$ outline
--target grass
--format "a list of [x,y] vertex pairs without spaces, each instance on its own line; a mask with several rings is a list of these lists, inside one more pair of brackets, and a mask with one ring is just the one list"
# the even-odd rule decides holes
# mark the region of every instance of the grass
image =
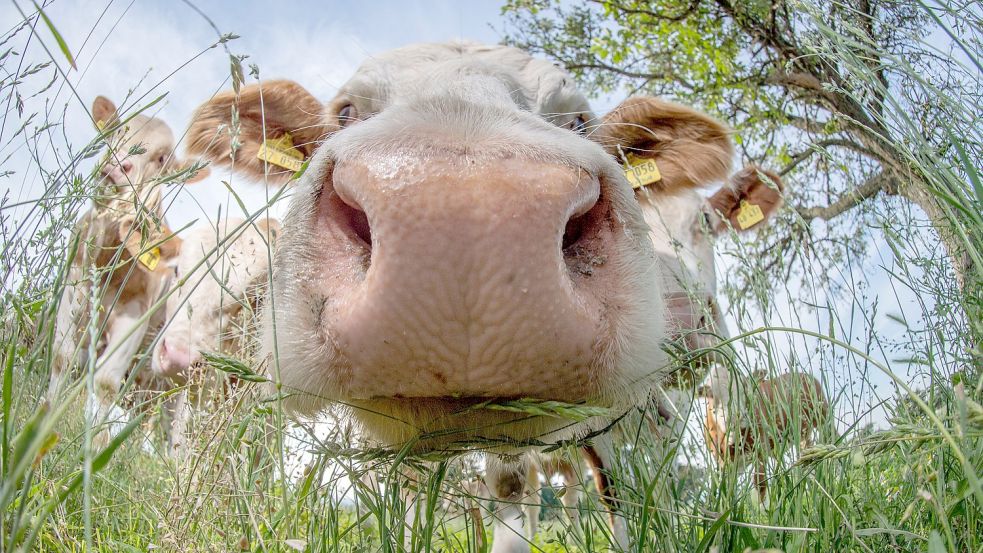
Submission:
[[[81,147],[64,143],[57,111],[30,113],[17,109],[21,96],[52,94],[53,84],[66,84],[56,65],[65,61],[57,50],[39,54],[38,19],[0,37],[0,96],[8,107],[0,139],[4,149],[27,149],[26,168],[44,175],[45,191],[26,203],[17,190],[7,189],[0,204],[3,282],[0,333],[2,384],[0,437],[0,551],[479,551],[488,546],[495,504],[472,496],[464,484],[480,473],[477,458],[425,459],[367,446],[344,421],[298,422],[285,417],[276,397],[254,377],[201,413],[194,426],[193,453],[179,462],[161,453],[158,425],[164,395],[122,393],[143,409],[105,448],[94,445],[83,396],[92,374],[80,374],[75,391],[50,404],[44,399],[51,360],[53,315],[71,242],[70,226],[98,187],[89,166],[101,147],[97,136]],[[898,134],[895,146],[926,179],[945,210],[969,262],[965,282],[957,287],[947,260],[939,256],[935,231],[907,223],[924,219],[900,206],[883,205],[882,228],[871,229],[888,281],[873,291],[851,267],[839,267],[841,289],[811,289],[812,305],[794,304],[792,322],[778,315],[766,298],[781,291],[753,294],[734,311],[759,313],[759,321],[741,318],[730,369],[736,372],[805,370],[821,376],[837,417],[814,447],[798,456],[781,445],[770,464],[767,502],[757,502],[748,474],[715,466],[698,436],[666,443],[648,432],[644,413],[631,413],[614,430],[625,438],[613,476],[632,541],[640,551],[880,551],[983,552],[983,382],[981,378],[983,189],[979,178],[981,133],[979,107],[918,77],[914,79],[954,114],[947,152],[920,137],[904,103],[886,90],[885,126]],[[575,528],[561,510],[554,487],[544,489],[543,527],[534,544],[542,551],[600,551],[609,548],[606,519],[590,484]],[[832,46],[821,52],[859,79],[884,86],[869,76],[848,31],[820,28]],[[585,414],[567,406],[513,402],[500,408],[576,418]],[[970,85],[979,86],[979,42],[955,41],[962,49]],[[888,333],[876,315],[880,304],[913,296],[916,306],[889,314],[896,332]],[[254,375],[250,364],[216,357],[212,363],[240,376]],[[742,271],[761,272],[753,257],[736,245]],[[68,50],[55,28],[69,23],[45,20],[63,52]],[[871,410],[884,410],[886,423],[872,428]],[[59,143],[55,157],[40,154],[47,140]],[[419,501],[407,504],[404,488],[421,492]],[[25,51],[49,59],[29,64]],[[683,463],[674,476],[669,471],[677,459]]]

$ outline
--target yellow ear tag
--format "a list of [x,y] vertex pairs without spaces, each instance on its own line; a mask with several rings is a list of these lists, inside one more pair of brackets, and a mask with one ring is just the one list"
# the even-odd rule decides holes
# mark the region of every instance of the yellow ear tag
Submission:
[[284,134],[282,137],[274,139],[265,139],[258,152],[257,157],[259,159],[294,172],[301,170],[303,166],[304,157],[303,153],[296,149],[289,134]]
[[626,178],[634,190],[660,181],[662,177],[658,167],[654,159],[645,159],[639,158],[633,155],[626,156],[627,164],[624,168],[624,173]]
[[749,203],[747,200],[741,200],[739,210],[737,214],[737,220],[741,230],[745,230],[758,223],[764,220],[764,216],[762,210],[758,205]]
[[160,260],[161,255],[159,247],[155,247],[141,254],[138,258],[139,262],[145,266],[148,270],[153,271],[155,270]]
[[106,122],[105,121],[100,119],[95,122],[95,125],[99,131],[101,131],[105,130],[106,126]]

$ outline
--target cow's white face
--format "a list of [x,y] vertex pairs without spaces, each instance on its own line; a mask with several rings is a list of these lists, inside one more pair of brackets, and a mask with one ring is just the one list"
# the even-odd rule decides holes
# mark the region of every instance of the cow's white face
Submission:
[[[649,98],[634,102],[597,125],[571,79],[559,69],[512,48],[454,44],[415,46],[380,55],[365,64],[332,101],[320,108],[293,83],[266,83],[262,92],[265,126],[259,119],[259,87],[241,91],[239,167],[263,171],[253,158],[263,138],[290,133],[303,154],[316,150],[308,143],[322,138],[294,195],[275,261],[271,308],[266,313],[266,345],[277,352],[272,368],[297,408],[312,412],[328,401],[343,401],[379,440],[398,444],[433,432],[444,433],[423,447],[475,437],[525,439],[572,425],[564,420],[471,407],[491,399],[531,398],[585,403],[623,409],[643,401],[663,373],[664,304],[655,253],[639,206],[612,152],[619,144],[660,160],[666,189],[698,185],[697,178],[727,170],[730,152],[725,128],[689,109]],[[189,136],[191,147],[217,160],[228,159],[228,145],[215,137],[235,97],[222,94],[200,108]],[[670,160],[685,153],[672,142],[679,128],[687,128],[688,160]],[[667,130],[638,136],[637,127],[647,128],[654,121],[668,121]]]
[[131,189],[137,190],[163,174],[176,172],[181,166],[175,155],[175,140],[171,128],[163,121],[157,118],[139,114],[131,117],[122,122],[113,101],[99,95],[94,101],[92,107],[92,117],[99,129],[114,129],[107,138],[109,148],[100,169],[104,178],[118,190]]
[[[642,189],[639,193],[644,218],[651,228],[651,236],[662,271],[664,292],[668,313],[668,331],[671,339],[682,338],[687,350],[711,347],[726,331],[717,301],[717,275],[714,258],[714,244],[720,234],[733,231],[742,232],[757,228],[766,222],[781,205],[783,184],[777,176],[754,166],[750,166],[737,173],[716,193],[708,197],[693,190],[678,190]],[[761,210],[761,219],[747,226],[740,225],[738,214],[742,209],[742,201]],[[745,224],[753,219],[744,219]]]
[[158,374],[179,380],[187,378],[189,369],[202,363],[202,352],[224,352],[238,354],[254,324],[252,313],[268,279],[270,251],[268,245],[280,226],[273,220],[264,220],[254,226],[235,219],[221,221],[219,230],[208,227],[193,230],[185,234],[180,253],[175,263],[175,286],[167,300],[166,309],[167,325],[155,349],[152,365]]
[[711,214],[705,198],[692,190],[683,190],[672,193],[642,192],[643,214],[651,229],[651,236],[657,256],[662,267],[663,286],[669,317],[670,334],[679,334],[706,326],[699,321],[708,314],[716,294],[716,279],[713,246],[714,237],[710,225]]

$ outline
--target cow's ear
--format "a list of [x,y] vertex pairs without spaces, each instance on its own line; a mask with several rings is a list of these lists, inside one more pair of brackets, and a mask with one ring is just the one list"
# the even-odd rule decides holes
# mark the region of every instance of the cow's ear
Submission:
[[[274,80],[242,87],[238,96],[232,90],[218,94],[200,106],[193,116],[187,135],[187,148],[190,153],[223,165],[234,165],[236,169],[256,179],[270,177],[273,182],[284,182],[291,177],[303,161],[311,156],[322,139],[338,128],[337,124],[325,117],[323,104],[297,83],[287,80]],[[269,162],[279,151],[289,159],[280,158],[281,164]],[[237,113],[238,129],[234,128],[233,112]],[[258,158],[262,148],[266,160]],[[268,139],[271,148],[263,148]],[[233,152],[233,141],[238,144]]]
[[119,221],[118,238],[129,255],[141,270],[152,272],[156,268],[162,257],[162,253],[159,247],[152,247],[152,242],[145,237],[144,225],[139,223],[134,215],[126,215]]
[[733,154],[729,128],[708,115],[682,105],[652,97],[634,97],[628,99],[605,116],[600,126],[592,135],[611,154],[623,162],[622,156],[655,161],[662,180],[650,183],[665,190],[703,186],[725,179],[730,170]]
[[738,231],[745,231],[758,226],[769,219],[782,206],[784,185],[778,175],[751,164],[735,174],[725,186],[708,199],[709,204],[715,215],[712,225],[714,234],[720,234],[732,228]]
[[181,247],[183,241],[177,236],[164,224],[147,217],[138,218],[133,215],[126,215],[120,219],[118,229],[118,239],[123,245],[130,257],[134,259],[139,269],[150,272],[155,271],[161,263],[171,261],[179,255]]
[[272,244],[277,240],[281,231],[281,224],[277,219],[268,218],[257,222],[256,225],[260,232]]
[[92,118],[95,125],[100,131],[108,127],[117,123],[119,119],[117,108],[113,102],[107,98],[100,95],[95,98],[92,107]]
[[183,240],[171,231],[167,226],[163,226],[163,241],[160,245],[161,255],[162,258],[169,261],[175,259],[179,256]]

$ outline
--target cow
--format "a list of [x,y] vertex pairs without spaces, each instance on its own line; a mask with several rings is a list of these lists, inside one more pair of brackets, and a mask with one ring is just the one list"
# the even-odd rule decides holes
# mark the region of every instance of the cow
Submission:
[[[726,178],[733,155],[727,128],[702,112],[652,97],[631,98],[599,122],[568,73],[513,47],[453,43],[410,46],[374,56],[328,102],[321,102],[297,83],[277,79],[217,94],[197,109],[187,136],[189,151],[276,184],[300,174],[274,260],[270,308],[263,310],[263,342],[270,369],[293,411],[312,414],[340,401],[378,443],[407,450],[455,453],[479,443],[500,453],[522,453],[538,443],[580,438],[646,402],[667,372],[665,294],[648,225],[619,160],[627,154],[658,165],[660,190],[677,193]],[[506,505],[524,492],[527,474],[522,456],[489,456],[486,476],[489,492]],[[594,414],[576,423],[559,416],[494,407],[499,402],[527,398],[591,406]],[[602,434],[591,447],[600,466],[609,466],[614,449]],[[521,527],[521,510],[514,503],[499,515],[506,531]],[[495,540],[494,551],[526,551],[524,538]]]
[[[668,313],[668,336],[680,358],[653,395],[649,418],[655,446],[667,447],[671,441],[680,439],[691,410],[696,386],[705,378],[710,367],[725,360],[717,349],[719,341],[728,337],[727,328],[717,301],[717,283],[714,259],[714,245],[717,237],[729,232],[743,233],[759,228],[773,216],[782,204],[783,183],[777,175],[753,165],[736,173],[712,195],[706,196],[694,190],[666,191],[655,183],[637,186],[636,195],[651,230],[649,234],[663,270],[661,277]],[[529,464],[528,495],[538,494],[540,474],[548,482],[557,477],[566,485],[562,503],[575,525],[580,484],[585,481],[583,464],[567,455],[540,456],[537,461]],[[534,499],[525,501],[528,538],[535,535],[539,506]],[[591,451],[583,450],[581,459],[593,469]],[[761,210],[749,219],[745,214],[751,205]],[[656,462],[664,462],[662,451],[656,450]],[[629,163],[625,171],[632,170]]]
[[[95,422],[103,421],[113,409],[113,402],[133,365],[136,354],[147,347],[162,320],[163,311],[150,312],[165,290],[170,272],[168,265],[175,258],[181,241],[169,231],[163,216],[161,186],[180,172],[187,181],[203,178],[206,173],[176,158],[173,132],[161,119],[139,114],[123,120],[112,102],[100,95],[93,102],[91,116],[110,148],[97,176],[100,181],[92,206],[76,223],[73,230],[74,254],[67,269],[55,320],[54,357],[48,395],[52,398],[63,391],[74,367],[93,365],[96,402]],[[106,442],[107,432],[98,432],[97,443]]]
[[[788,444],[797,444],[801,450],[811,445],[814,431],[820,430],[829,419],[829,405],[820,382],[813,376],[803,373],[786,373],[768,379],[759,374],[753,378],[752,389],[741,398],[731,393],[729,403],[720,402],[713,391],[721,386],[703,385],[697,393],[707,401],[704,435],[708,448],[719,467],[734,465],[739,472],[749,465],[754,464],[753,480],[760,501],[764,503],[767,498],[767,462],[770,457],[782,456]],[[714,371],[710,379],[729,378],[727,371]],[[739,420],[738,424],[727,424],[736,416]]]
[[254,331],[256,313],[265,291],[269,276],[270,246],[279,234],[280,224],[274,219],[263,219],[255,222],[231,218],[219,221],[217,229],[210,226],[192,229],[184,234],[180,252],[174,266],[175,281],[166,302],[166,324],[155,347],[151,365],[155,374],[170,384],[182,386],[169,406],[172,418],[169,434],[171,454],[179,459],[187,452],[188,426],[193,407],[209,399],[202,392],[213,388],[222,398],[226,384],[218,375],[205,371],[203,353],[214,352],[241,358],[249,358],[250,337]]

